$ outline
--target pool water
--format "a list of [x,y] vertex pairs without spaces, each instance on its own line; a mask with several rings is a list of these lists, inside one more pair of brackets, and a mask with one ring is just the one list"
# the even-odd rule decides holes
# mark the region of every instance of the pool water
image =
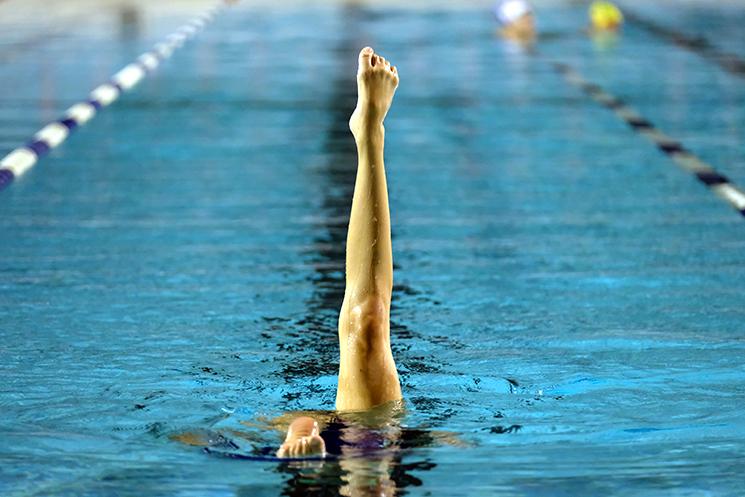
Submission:
[[[745,486],[745,333],[745,227],[742,217],[633,130],[557,74],[550,62],[564,62],[624,100],[738,185],[745,185],[745,81],[698,54],[682,49],[629,22],[615,45],[595,45],[583,33],[584,5],[556,2],[539,8],[540,29],[548,34],[536,53],[523,53],[497,39],[486,4],[416,8],[327,3],[299,6],[239,5],[226,12],[153,74],[0,194],[0,442],[0,494],[6,496],[152,496],[377,495],[676,496],[737,496]],[[278,445],[282,436],[254,424],[292,411],[333,409],[338,355],[336,320],[343,293],[344,245],[357,156],[346,122],[355,104],[356,52],[369,43],[398,66],[402,81],[387,121],[386,157],[392,216],[395,274],[392,341],[407,403],[373,431],[392,440],[386,450],[319,463],[291,464],[214,457],[172,439],[186,432],[231,438],[246,453]],[[193,2],[175,6],[71,9],[48,37],[34,22],[9,18],[0,46],[0,154],[8,152],[110,75],[210,4]],[[714,13],[698,4],[643,3],[627,4],[640,15],[745,57],[741,42],[745,5],[733,3]],[[0,18],[15,4],[0,3]]]

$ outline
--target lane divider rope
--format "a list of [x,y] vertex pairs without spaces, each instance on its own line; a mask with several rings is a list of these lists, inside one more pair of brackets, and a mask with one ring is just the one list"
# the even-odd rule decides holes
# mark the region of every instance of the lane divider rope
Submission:
[[745,216],[745,192],[732,183],[727,177],[717,171],[709,164],[684,147],[681,143],[661,131],[635,110],[620,99],[607,92],[598,85],[588,81],[578,72],[566,64],[554,62],[553,66],[570,84],[580,89],[595,101],[612,111],[635,131],[648,139],[673,160],[681,168],[691,173],[719,197]]
[[629,10],[624,7],[623,13],[627,19],[645,30],[682,48],[698,55],[717,64],[726,71],[737,76],[745,78],[745,61],[737,55],[729,52],[726,52],[714,46],[710,41],[705,38],[700,36],[692,37],[671,28],[665,27],[641,16]]
[[0,191],[30,169],[44,156],[67,139],[70,133],[93,118],[98,111],[114,102],[123,93],[134,87],[147,75],[153,72],[180,47],[204,28],[227,3],[234,3],[228,0],[219,3],[197,16],[160,42],[155,45],[153,49],[140,55],[135,61],[129,64],[112,76],[108,82],[104,83],[92,90],[86,100],[72,105],[59,120],[48,124],[38,131],[26,145],[15,149],[0,160]]

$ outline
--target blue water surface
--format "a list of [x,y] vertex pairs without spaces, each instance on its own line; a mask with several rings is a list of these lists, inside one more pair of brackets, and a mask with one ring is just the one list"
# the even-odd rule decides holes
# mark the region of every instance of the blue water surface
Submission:
[[[276,4],[234,6],[151,75],[0,194],[0,494],[6,496],[235,496],[312,495],[739,496],[745,486],[745,363],[745,224],[739,214],[610,112],[567,83],[549,62],[565,62],[625,101],[733,181],[745,186],[745,79],[630,22],[615,43],[595,43],[584,34],[585,6],[552,2],[537,11],[544,36],[532,53],[497,40],[487,5],[412,8],[327,3],[293,6]],[[338,359],[336,320],[343,293],[345,237],[357,156],[346,122],[356,101],[356,53],[370,44],[397,65],[402,81],[386,123],[386,157],[392,217],[395,271],[392,341],[406,400],[404,410],[382,413],[369,429],[389,441],[385,450],[321,463],[287,464],[221,459],[174,440],[185,433],[212,440],[231,439],[244,453],[278,445],[282,435],[261,423],[299,410],[333,410]],[[157,9],[144,3],[95,11],[57,24],[54,37],[32,22],[9,21],[0,51],[0,154],[8,153],[114,72],[210,4],[196,2]],[[744,46],[718,34],[740,32],[745,6],[728,4],[726,15],[702,4],[677,5],[674,16],[660,6],[629,3],[641,15],[745,57]]]

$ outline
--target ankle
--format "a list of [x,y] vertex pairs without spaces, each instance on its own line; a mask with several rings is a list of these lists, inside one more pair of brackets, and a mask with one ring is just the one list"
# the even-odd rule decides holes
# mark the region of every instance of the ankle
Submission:
[[369,114],[363,115],[356,110],[351,117],[349,123],[350,129],[358,144],[371,140],[383,139],[385,134],[385,129],[382,120],[373,118]]

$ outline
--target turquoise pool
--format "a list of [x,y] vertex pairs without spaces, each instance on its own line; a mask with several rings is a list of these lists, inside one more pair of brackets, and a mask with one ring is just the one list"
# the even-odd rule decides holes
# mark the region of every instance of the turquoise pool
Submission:
[[[523,53],[496,39],[487,3],[423,8],[326,3],[269,7],[251,2],[228,9],[156,71],[0,193],[0,442],[0,493],[4,496],[189,496],[380,495],[543,496],[740,496],[745,485],[745,293],[745,219],[656,147],[557,73],[551,62],[567,64],[630,105],[738,186],[745,186],[745,79],[631,21],[616,44],[599,46],[584,35],[585,5],[555,2],[538,6],[539,27],[545,35],[536,53]],[[378,430],[398,441],[379,453],[306,464],[224,459],[172,440],[184,431],[231,439],[246,453],[275,447],[282,436],[250,424],[294,411],[333,408],[337,362],[336,319],[343,291],[343,253],[357,152],[345,123],[354,105],[356,52],[368,43],[398,65],[402,82],[387,121],[387,165],[392,215],[395,275],[392,339],[407,405]],[[197,1],[157,8],[140,2],[52,10],[60,21],[46,26],[9,2],[0,2],[0,156],[9,152],[128,62],[211,4]],[[639,16],[744,58],[745,4],[733,2],[714,9],[701,3],[622,3]]]

